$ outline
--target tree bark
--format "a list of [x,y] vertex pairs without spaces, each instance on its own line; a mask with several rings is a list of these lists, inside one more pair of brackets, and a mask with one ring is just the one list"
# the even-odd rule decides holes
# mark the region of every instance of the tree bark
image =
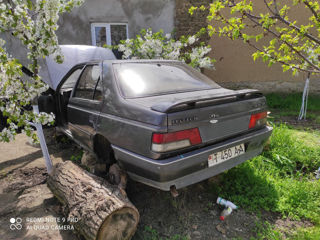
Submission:
[[125,194],[122,194],[116,186],[110,184],[105,180],[89,173],[70,161],[66,161],[55,166],[47,181],[49,187],[53,193],[67,208],[69,212],[68,219],[78,219],[78,222],[70,222],[79,233],[87,239],[107,239],[131,239],[135,232],[139,221],[139,212],[128,199]]

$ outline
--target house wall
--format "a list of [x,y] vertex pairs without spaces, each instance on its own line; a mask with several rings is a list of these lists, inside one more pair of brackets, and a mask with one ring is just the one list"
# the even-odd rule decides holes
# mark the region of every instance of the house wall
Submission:
[[[211,1],[212,3],[212,0],[176,0],[176,16],[175,23],[176,37],[178,38],[183,35],[192,35],[198,32],[201,28],[206,28],[207,24],[206,18],[208,14],[208,11],[197,11],[191,16],[188,11],[191,6],[196,6],[200,7],[202,5],[208,6]],[[201,40],[204,41],[208,42],[210,38],[208,35],[204,35]]]
[[156,31],[162,29],[169,34],[174,29],[175,1],[173,0],[159,0],[155,1],[151,0],[86,0],[83,5],[79,8],[74,9],[71,13],[65,13],[61,18],[59,23],[60,27],[57,33],[61,44],[84,44],[91,45],[91,23],[128,23],[129,38],[133,38],[139,33],[142,28],[151,28]]
[[[91,23],[128,23],[128,30],[129,38],[132,38],[139,33],[142,28],[151,28],[156,31],[163,29],[167,34],[174,30],[175,8],[175,0],[159,0],[155,1],[151,0],[86,0],[82,6],[74,9],[71,13],[66,13],[62,15],[59,21],[59,28],[57,32],[59,44],[81,44],[90,45],[92,44],[91,35]],[[20,59],[25,65],[27,61],[25,49],[21,46],[20,42],[5,34],[0,34],[7,42],[6,47],[13,57]]]
[[[266,92],[302,92],[306,78],[306,74],[301,73],[297,76],[292,76],[291,72],[283,73],[282,68],[280,64],[276,64],[271,67],[269,67],[260,60],[254,62],[251,55],[254,51],[248,46],[244,44],[241,40],[237,41],[232,41],[226,38],[214,36],[210,39],[209,44],[213,47],[213,51],[209,55],[217,60],[215,64],[216,71],[206,70],[205,74],[221,85],[227,87],[235,89],[242,88],[254,88]],[[177,0],[177,6],[180,4],[180,8],[177,7],[176,11],[177,19],[176,21],[177,31],[180,35],[187,34],[188,30],[179,25],[181,21],[185,21],[189,20],[188,26],[197,26],[201,25],[199,21],[206,25],[207,25],[207,21],[205,17],[195,18],[188,16],[188,8],[193,4],[194,6],[198,2],[208,6],[210,1],[200,0],[201,1],[189,0]],[[291,16],[298,20],[298,24],[303,24],[303,20],[311,13],[303,7],[293,7],[289,14]],[[311,84],[310,90],[316,93],[320,93],[320,78],[313,77],[310,86]],[[257,1],[253,1],[255,10],[267,12],[262,0]],[[179,12],[183,7],[184,14],[180,15]],[[289,0],[283,0],[288,4],[293,2]]]

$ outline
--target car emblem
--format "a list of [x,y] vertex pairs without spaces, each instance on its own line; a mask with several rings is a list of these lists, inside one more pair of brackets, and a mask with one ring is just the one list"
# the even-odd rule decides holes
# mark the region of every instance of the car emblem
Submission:
[[211,122],[210,123],[214,124],[219,122],[217,121],[219,120],[214,119],[209,121]]

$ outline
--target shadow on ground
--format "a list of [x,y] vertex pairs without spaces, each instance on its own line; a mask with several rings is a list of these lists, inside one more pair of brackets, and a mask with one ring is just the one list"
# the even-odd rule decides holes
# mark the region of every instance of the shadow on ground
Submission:
[[[241,208],[233,212],[225,221],[221,221],[219,217],[223,208],[215,203],[219,193],[219,185],[223,185],[224,183],[221,177],[216,177],[191,186],[190,186],[179,191],[180,195],[174,199],[169,192],[165,192],[131,181],[129,183],[127,191],[130,199],[140,212],[141,218],[137,232],[133,239],[135,240],[146,239],[183,239],[184,236],[188,239],[232,239],[236,238],[249,239],[256,236],[257,226],[261,225],[265,220],[275,222],[278,217],[276,214],[263,214],[258,218],[255,213],[247,212]],[[260,186],[268,186],[268,192],[275,191],[271,185],[264,179],[254,175],[253,171],[249,171],[247,177]],[[277,194],[274,194],[273,202],[277,201]],[[238,194],[245,194],[245,188],[244,192]],[[261,188],[266,190],[266,187]]]
[[[4,178],[7,175],[17,170],[21,170],[25,168],[45,167],[45,162],[43,158],[42,152],[39,144],[34,145],[29,143],[28,137],[22,134],[19,134],[14,142],[10,143],[0,143],[0,179]],[[70,159],[72,155],[80,151],[81,151],[79,147],[71,142],[67,141],[63,143],[57,143],[49,145],[48,148],[49,152],[54,164],[62,161],[66,159]]]
[[[277,195],[273,187],[264,179],[255,175],[253,169],[240,167],[220,178],[213,178],[180,190],[178,198],[173,198],[169,192],[164,192],[129,180],[127,190],[128,195],[133,204],[137,207],[140,213],[140,222],[133,240],[181,239],[185,237],[189,239],[232,239],[236,238],[249,239],[256,236],[257,225],[259,226],[266,220],[272,224],[279,221],[280,216],[270,213],[264,213],[259,215],[245,211],[240,204],[240,209],[235,211],[223,223],[219,218],[222,208],[215,203],[218,195],[222,194],[221,190],[228,186],[228,191],[232,192],[232,184],[243,184],[243,188],[237,186],[238,192],[233,192],[233,196],[242,195],[250,196],[251,192],[260,192],[259,200],[263,201],[267,193],[269,206],[277,202]],[[19,231],[10,230],[10,218],[21,217],[25,222],[27,218],[64,217],[61,205],[54,197],[46,185],[46,170],[41,158],[42,167],[33,167],[22,165],[5,174],[0,181],[0,233],[1,239],[24,239],[31,240],[40,239],[65,240],[82,239],[73,232],[69,230],[50,229],[51,223],[44,223],[49,229],[27,229],[28,225],[33,226],[38,224],[24,222],[23,228]],[[75,145],[70,144],[62,146],[50,146],[50,152],[54,157],[65,161],[78,151]],[[11,160],[0,163],[2,167],[12,164],[29,162],[38,157],[40,151],[34,148],[32,153],[26,151],[23,157],[16,158],[12,157]],[[258,196],[251,196],[253,200]],[[59,224],[52,225],[59,226]]]
[[[64,225],[69,225],[69,223],[63,223],[62,220],[57,221],[56,219],[62,219],[64,216],[62,211],[63,209],[59,202],[47,187],[46,182],[46,170],[42,168],[30,168],[28,169],[24,169],[22,174],[20,169],[15,171],[0,181],[0,200],[1,204],[0,209],[0,233],[1,239],[11,240],[34,240],[38,239],[67,240],[80,240],[74,232],[70,230],[65,230]],[[13,223],[10,221],[13,217],[17,222]],[[18,222],[21,224],[21,229],[18,228]]]
[[[62,222],[58,223],[55,219],[64,217],[61,205],[46,186],[47,172],[41,150],[39,146],[33,146],[28,143],[28,138],[24,135],[18,135],[17,140],[11,143],[1,143],[0,148],[0,231],[0,239],[25,240],[46,239],[59,240],[76,240],[80,239],[73,231],[61,229],[66,225]],[[54,163],[70,158],[74,152],[79,151],[75,145],[67,143],[62,147],[56,144],[49,146],[49,151]],[[14,227],[17,223],[11,224],[10,218],[21,218],[23,227],[19,230]],[[42,220],[42,222],[37,222],[27,221],[31,219]]]

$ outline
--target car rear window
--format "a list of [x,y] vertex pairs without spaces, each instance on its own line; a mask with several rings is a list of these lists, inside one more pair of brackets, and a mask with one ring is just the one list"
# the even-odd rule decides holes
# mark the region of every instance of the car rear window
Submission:
[[185,64],[173,62],[155,62],[153,63],[119,63],[113,64],[120,89],[124,97],[129,98],[134,98],[168,94],[175,93],[193,91],[204,90],[216,88],[220,87],[210,79],[204,75]]

